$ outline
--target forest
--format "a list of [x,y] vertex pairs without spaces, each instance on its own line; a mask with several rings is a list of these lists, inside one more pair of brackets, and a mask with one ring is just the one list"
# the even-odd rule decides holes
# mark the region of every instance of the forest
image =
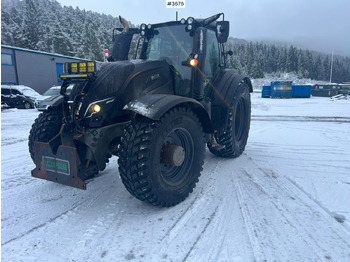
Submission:
[[[101,61],[104,59],[104,49],[111,49],[113,28],[121,26],[118,17],[82,10],[78,8],[63,6],[55,0],[1,0],[1,44],[17,47]],[[337,55],[328,54],[302,49],[292,45],[288,46],[284,45],[248,41],[231,37],[226,45],[226,50],[233,50],[233,55],[228,57],[228,67],[236,69],[252,78],[263,78],[265,74],[276,73],[294,73],[300,78],[329,81],[332,66],[332,82],[342,83],[350,81],[350,58]]]

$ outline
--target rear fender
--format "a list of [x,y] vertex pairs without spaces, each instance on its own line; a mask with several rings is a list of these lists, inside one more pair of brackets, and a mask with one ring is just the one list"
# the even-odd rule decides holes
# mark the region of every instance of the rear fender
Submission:
[[250,79],[240,74],[236,70],[232,69],[224,69],[217,74],[214,80],[208,93],[208,95],[211,101],[212,121],[215,130],[220,130],[226,126],[229,117],[227,109],[232,107],[233,103],[236,98],[237,92],[241,85],[245,85],[249,87],[249,92],[253,92],[253,88]]
[[219,72],[213,81],[208,96],[210,97],[213,106],[228,106],[229,108],[235,97],[236,91],[242,83],[246,84],[249,88],[250,92],[253,92],[252,84],[249,78],[239,74],[237,70],[233,69],[225,69]]
[[151,95],[146,95],[139,98],[130,102],[124,106],[123,110],[127,110],[132,111],[138,114],[151,119],[157,121],[169,110],[174,107],[178,105],[184,105],[189,106],[198,117],[202,124],[205,133],[213,133],[213,129],[208,111],[205,108],[201,103],[192,98],[173,95],[163,94],[153,94]]

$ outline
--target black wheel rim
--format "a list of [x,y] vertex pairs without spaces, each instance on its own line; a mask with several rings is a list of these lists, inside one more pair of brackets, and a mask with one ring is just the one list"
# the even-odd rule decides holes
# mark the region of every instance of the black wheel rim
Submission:
[[238,102],[236,109],[236,112],[234,118],[234,129],[236,138],[239,142],[242,138],[244,133],[244,126],[246,119],[245,120],[246,112],[245,101],[243,97],[241,97]]
[[25,109],[30,109],[31,107],[30,103],[26,102],[24,105]]
[[185,129],[175,129],[166,137],[162,146],[163,147],[166,145],[171,144],[183,147],[185,154],[185,158],[183,162],[180,166],[167,165],[163,163],[160,156],[160,169],[162,177],[165,183],[166,183],[170,186],[176,186],[180,185],[184,181],[185,181],[189,174],[193,163],[194,155],[194,142],[190,133]]

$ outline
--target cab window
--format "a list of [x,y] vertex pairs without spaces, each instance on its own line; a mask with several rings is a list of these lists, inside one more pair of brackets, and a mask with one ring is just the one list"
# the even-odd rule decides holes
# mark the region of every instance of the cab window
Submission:
[[192,53],[193,39],[188,32],[185,31],[185,25],[176,25],[174,26],[167,26],[159,27],[154,29],[155,31],[152,37],[148,41],[147,46],[146,55],[145,59],[150,60],[158,60],[165,59],[172,67],[175,79],[175,93],[178,95],[188,95],[190,91],[191,77],[192,68],[182,65],[182,62],[186,61],[191,53]]
[[206,77],[210,80],[212,80],[215,76],[219,67],[219,50],[215,32],[210,30],[207,30],[207,51],[205,61],[205,73]]

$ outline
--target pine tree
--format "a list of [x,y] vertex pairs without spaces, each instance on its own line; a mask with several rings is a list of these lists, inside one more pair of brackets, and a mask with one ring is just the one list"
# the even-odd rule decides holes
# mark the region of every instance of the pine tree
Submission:
[[298,70],[297,73],[299,78],[301,78],[305,77],[306,72],[305,65],[305,58],[304,54],[302,50],[299,50],[298,55],[298,68],[297,66]]
[[329,80],[330,78],[331,62],[329,58],[328,57],[327,55],[323,62],[324,72],[324,79],[321,80]]
[[298,59],[297,50],[292,44],[289,49],[287,54],[286,65],[286,71],[289,72],[297,72],[298,70],[297,65],[298,67]]
[[287,49],[285,48],[283,48],[280,53],[279,55],[277,67],[277,71],[280,72],[286,72],[287,68],[286,70],[287,54]]
[[314,59],[310,51],[308,50],[306,50],[305,59],[305,73],[304,77],[309,78],[315,79],[314,78]]
[[39,40],[39,35],[38,30],[40,23],[38,18],[39,14],[39,13],[35,5],[32,0],[25,0],[25,5],[26,9],[24,21],[23,25],[25,38],[25,45],[30,49],[37,50],[37,44]]

